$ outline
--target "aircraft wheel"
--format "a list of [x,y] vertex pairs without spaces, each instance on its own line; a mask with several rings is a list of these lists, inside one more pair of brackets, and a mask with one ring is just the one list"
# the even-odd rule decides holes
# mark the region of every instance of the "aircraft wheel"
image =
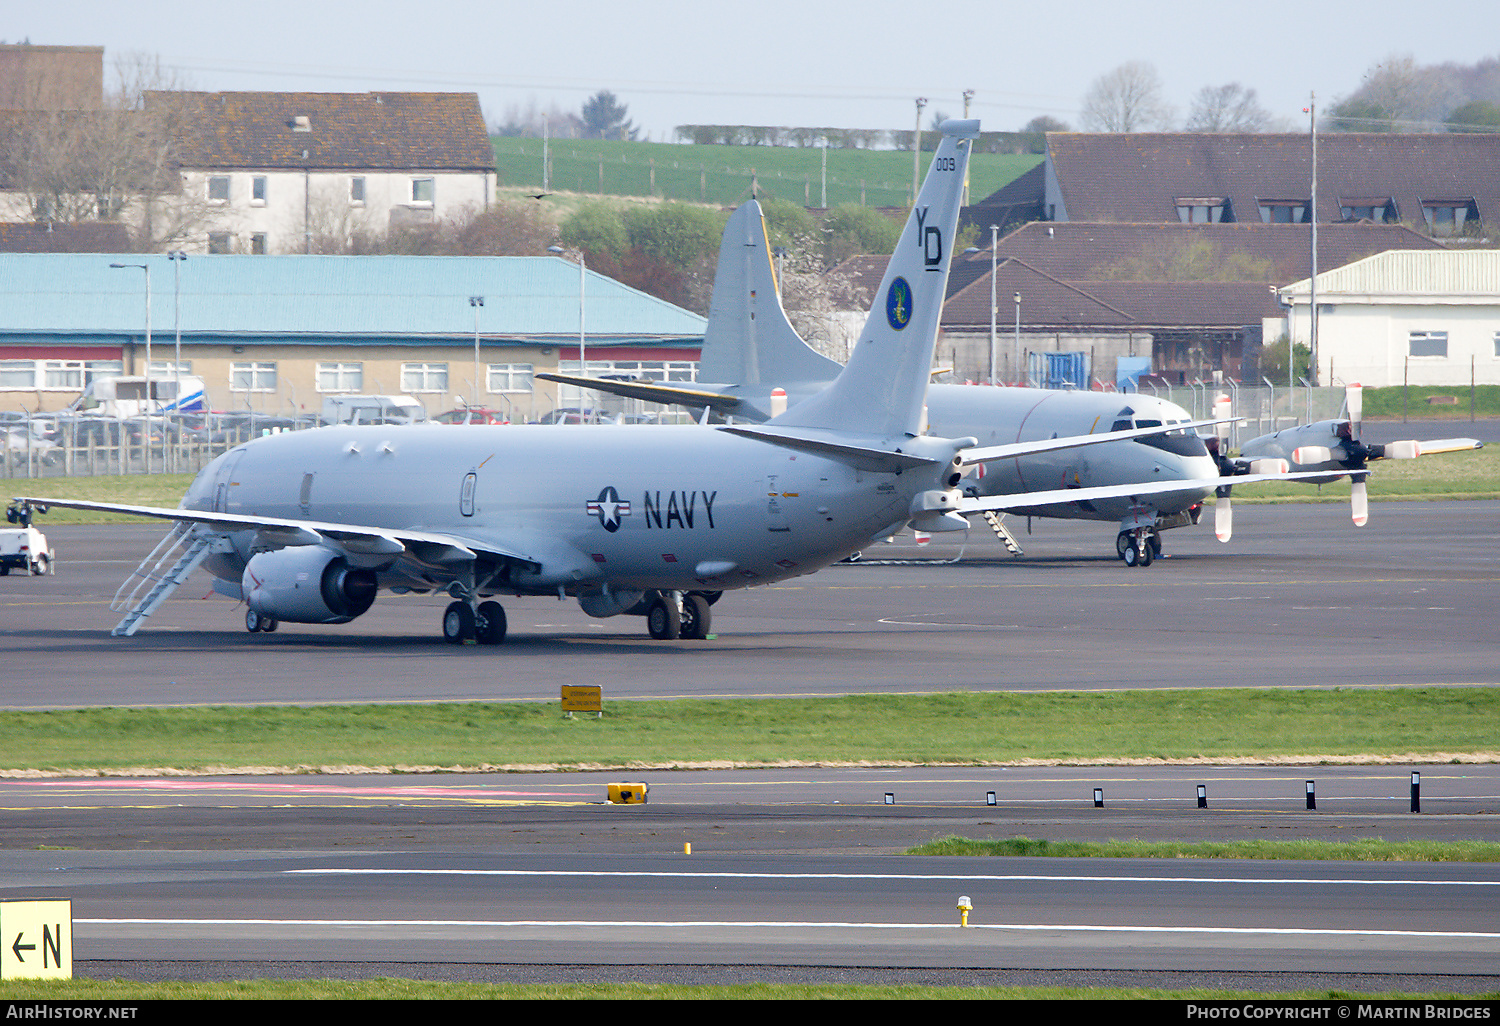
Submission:
[[451,644],[472,644],[476,640],[475,633],[476,624],[474,611],[467,602],[454,601],[447,607],[442,621],[445,640]]
[[680,631],[681,638],[704,640],[710,632],[712,615],[709,600],[704,596],[694,593],[685,596],[683,603],[683,612]]
[[651,604],[647,613],[648,632],[653,639],[662,640],[673,640],[681,635],[682,618],[676,601],[668,596],[659,596]]
[[1134,567],[1140,564],[1140,554],[1138,549],[1132,541],[1121,553],[1121,557],[1127,567]]
[[507,621],[504,609],[498,602],[488,601],[480,604],[478,608],[478,620],[476,624],[476,635],[479,644],[496,645],[503,643],[507,629]]
[[1129,531],[1121,531],[1117,536],[1116,542],[1117,554],[1122,561],[1129,562],[1127,558],[1127,551],[1134,549],[1133,539]]
[[263,615],[252,609],[247,609],[245,616],[245,627],[248,632],[255,633],[262,631]]
[[35,576],[39,576],[46,575],[49,570],[49,561],[47,555],[39,555],[33,563],[31,569],[31,573]]
[[1161,558],[1163,549],[1160,533],[1153,530],[1149,537],[1149,546],[1153,558]]
[[1153,549],[1148,540],[1148,543],[1140,547],[1137,565],[1144,567],[1149,566],[1153,560]]

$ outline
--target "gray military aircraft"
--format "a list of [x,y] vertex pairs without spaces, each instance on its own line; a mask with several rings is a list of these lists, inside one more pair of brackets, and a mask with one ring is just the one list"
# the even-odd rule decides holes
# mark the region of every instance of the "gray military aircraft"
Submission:
[[[985,446],[1016,444],[1018,455],[1004,460],[967,450],[962,456],[969,469],[961,489],[969,500],[1002,499],[998,505],[971,506],[969,513],[1006,512],[1029,516],[1101,521],[1118,525],[1116,552],[1128,566],[1148,566],[1162,552],[1161,531],[1198,523],[1205,500],[1216,495],[1215,524],[1217,537],[1227,543],[1232,533],[1232,507],[1222,474],[1236,474],[1236,483],[1277,479],[1288,470],[1282,460],[1248,461],[1223,469],[1198,436],[1189,412],[1168,401],[1137,394],[932,384],[927,393],[928,431],[940,437],[973,437]],[[781,304],[761,207],[751,198],[732,214],[723,236],[697,383],[691,386],[542,373],[538,377],[628,397],[704,410],[738,421],[764,422],[823,389],[843,368],[811,348],[791,325]],[[993,514],[988,523],[1019,553],[1017,541]],[[1103,437],[1110,432],[1135,432],[1112,442]],[[1055,441],[1062,444],[1027,448],[1028,444]]]
[[[1367,444],[1362,441],[1362,385],[1346,385],[1345,417],[1311,423],[1258,437],[1241,446],[1241,459],[1222,461],[1226,474],[1234,474],[1243,468],[1248,469],[1252,461],[1279,460],[1301,473],[1319,470],[1329,471],[1329,476],[1312,478],[1311,483],[1324,483],[1353,472],[1365,470],[1370,462],[1386,459],[1411,459],[1425,455],[1479,449],[1484,445],[1477,439],[1463,437],[1423,441],[1405,440],[1381,444]],[[1368,520],[1368,499],[1365,475],[1352,473],[1351,516],[1356,526],[1363,526]]]

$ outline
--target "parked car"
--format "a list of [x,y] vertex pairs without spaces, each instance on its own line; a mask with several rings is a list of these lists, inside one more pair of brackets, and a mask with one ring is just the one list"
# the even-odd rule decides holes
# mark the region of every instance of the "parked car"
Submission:
[[432,422],[453,425],[476,424],[510,424],[508,415],[498,410],[481,407],[474,407],[467,409],[458,409],[447,411],[431,418]]

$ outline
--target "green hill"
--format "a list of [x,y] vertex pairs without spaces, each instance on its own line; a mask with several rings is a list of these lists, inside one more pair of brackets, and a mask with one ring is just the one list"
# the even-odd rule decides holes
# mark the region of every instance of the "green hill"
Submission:
[[[822,206],[821,148],[676,144],[590,140],[552,140],[549,145],[552,170],[551,190],[599,195],[634,196],[733,205],[749,197],[752,175],[757,179],[761,194],[813,207]],[[909,205],[913,160],[909,150],[828,149],[827,206],[851,203],[880,207],[900,207]],[[542,189],[542,141],[535,138],[494,137],[500,186]],[[970,161],[971,202],[984,198],[1041,162],[1042,156],[976,153]],[[931,156],[924,155],[923,175]]]

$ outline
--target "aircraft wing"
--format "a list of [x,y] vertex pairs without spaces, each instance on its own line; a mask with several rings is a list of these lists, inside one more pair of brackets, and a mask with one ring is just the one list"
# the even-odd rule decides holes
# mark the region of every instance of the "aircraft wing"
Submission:
[[329,543],[334,548],[367,564],[372,560],[405,558],[424,566],[461,563],[483,555],[536,569],[541,567],[541,560],[529,554],[500,547],[492,543],[439,532],[429,532],[306,520],[296,520],[185,509],[175,509],[63,499],[16,497],[14,501],[32,505],[110,512],[200,524],[225,532],[256,531],[258,546],[272,548]]
[[1295,473],[1255,474],[1229,478],[1221,477],[1144,482],[1136,484],[1026,492],[962,499],[956,512],[967,515],[985,512],[1019,509],[1112,498],[1131,498],[1185,491],[1213,491],[1224,485],[1237,486],[1256,482],[1328,478],[1328,471]]
[[1032,455],[1065,449],[1139,438],[1231,422],[1241,418],[1228,418],[1107,432],[988,446],[977,446],[965,449],[960,453],[965,464],[980,463]]
[[741,405],[741,398],[715,392],[654,382],[624,381],[544,372],[533,375],[539,379],[572,385],[582,388],[663,404],[678,404],[700,408],[706,406],[723,413],[735,412]]

